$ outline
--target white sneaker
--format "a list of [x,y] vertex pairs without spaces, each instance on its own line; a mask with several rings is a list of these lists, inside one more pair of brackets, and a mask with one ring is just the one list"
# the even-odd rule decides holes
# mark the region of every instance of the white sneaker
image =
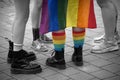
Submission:
[[47,47],[42,43],[38,40],[36,40],[32,42],[32,47],[31,48],[37,51],[46,52],[48,51]]
[[118,44],[120,44],[120,37],[117,33],[115,36],[115,40],[116,39]]
[[45,43],[52,43],[52,39],[48,37],[45,35],[41,35],[41,36],[40,40]]
[[[105,34],[99,37],[94,38],[94,43],[100,43],[104,41],[105,39]],[[118,44],[120,44],[120,36],[117,34],[114,36],[117,41]]]
[[102,36],[94,38],[94,43],[100,43],[105,40],[105,34],[102,35]]
[[119,50],[119,46],[118,46],[117,42],[105,41],[103,42],[102,42],[98,45],[93,46],[93,48],[91,50],[92,54],[93,53],[99,54],[113,51]]

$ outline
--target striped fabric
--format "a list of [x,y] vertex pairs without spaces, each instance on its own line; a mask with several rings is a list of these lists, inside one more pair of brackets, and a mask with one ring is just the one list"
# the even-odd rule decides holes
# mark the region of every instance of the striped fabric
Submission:
[[72,31],[73,36],[74,46],[75,48],[82,47],[83,47],[85,34],[85,30],[81,31]]
[[[52,31],[57,31],[61,29],[65,29],[67,27],[72,27],[87,28],[96,28],[96,22],[94,13],[94,9],[93,0],[43,0],[43,6],[44,8],[42,10],[42,21],[45,18],[47,19],[41,22],[40,26],[40,30],[41,34]],[[45,17],[43,16],[48,16],[47,18]],[[44,31],[43,29],[44,26]]]
[[66,31],[59,33],[52,32],[52,35],[54,47],[55,51],[62,51],[64,49],[65,41],[66,37],[65,32]]

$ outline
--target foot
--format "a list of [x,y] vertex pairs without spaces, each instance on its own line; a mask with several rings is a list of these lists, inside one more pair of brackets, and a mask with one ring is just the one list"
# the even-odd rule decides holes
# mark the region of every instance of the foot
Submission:
[[64,59],[58,60],[54,58],[56,57],[50,57],[52,58],[48,58],[46,61],[46,65],[56,68],[62,70],[62,69],[66,69],[65,60]]
[[52,39],[51,39],[45,35],[42,35],[41,37],[41,41],[42,41],[46,43],[52,43]]
[[36,40],[32,42],[32,49],[36,50],[34,51],[46,52],[48,51],[47,47],[41,42],[38,40]]
[[98,44],[100,45],[95,45],[91,50],[92,54],[93,53],[99,54],[113,51],[119,50],[119,46],[118,46],[117,42],[113,41],[115,42],[109,41],[107,41],[103,40],[105,41]]
[[99,43],[105,40],[105,34],[99,37],[94,38],[94,43]]
[[56,56],[57,53],[57,55],[60,54],[60,55],[64,53],[59,54],[61,53],[55,52],[55,56],[53,56],[47,59],[46,61],[46,65],[56,68],[61,70],[66,69],[66,66],[65,61],[63,57],[58,59]]
[[72,60],[76,66],[82,66],[83,64],[83,59],[82,52],[82,48],[74,48],[74,52],[72,56]]
[[14,74],[33,74],[40,73],[42,70],[41,66],[35,63],[30,63],[30,61],[28,61],[28,59],[24,56],[22,55],[24,50],[22,51],[23,50],[19,51],[13,51],[14,56],[13,54],[13,60],[11,64],[11,73]]
[[[94,38],[94,43],[100,43],[104,41],[105,39],[105,34],[99,37]],[[119,45],[120,42],[120,37],[117,33],[114,37]]]
[[[13,42],[9,40],[9,49],[8,53],[7,62],[10,63],[12,62],[14,58],[12,57],[14,56],[13,51]],[[26,51],[22,50],[21,49],[21,54],[27,58],[29,62],[30,61],[36,60],[36,57],[34,53],[32,52],[27,53]]]
[[116,33],[115,38],[116,39],[118,44],[120,44],[120,35],[119,37],[118,33]]

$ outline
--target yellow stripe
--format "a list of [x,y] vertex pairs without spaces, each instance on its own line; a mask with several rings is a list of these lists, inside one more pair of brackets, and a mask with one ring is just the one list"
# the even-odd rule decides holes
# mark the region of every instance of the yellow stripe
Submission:
[[76,27],[77,25],[77,19],[78,13],[77,15],[78,11],[78,6],[79,0],[68,0],[67,14],[67,22],[66,26],[69,27],[73,26]]
[[77,23],[79,27],[83,27],[84,28],[88,27],[88,21],[89,17],[90,5],[90,0],[79,0],[79,4],[78,17],[78,23]]
[[64,44],[65,42],[65,40],[53,40],[53,43],[56,44]]
[[79,40],[84,39],[85,36],[80,36],[82,37],[73,37],[74,40]]

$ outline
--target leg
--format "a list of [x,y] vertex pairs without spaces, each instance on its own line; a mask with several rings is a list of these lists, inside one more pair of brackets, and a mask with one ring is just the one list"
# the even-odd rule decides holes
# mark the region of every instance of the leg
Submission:
[[[105,30],[106,40],[110,41],[114,41],[114,33],[116,26],[116,19],[117,21],[116,16],[117,15],[115,5],[114,6],[112,2],[108,0],[104,0],[105,1],[101,3],[99,2],[98,2],[101,7],[103,20],[105,28]],[[98,1],[102,1],[103,0],[98,0]],[[110,28],[111,27],[113,28]]]
[[41,72],[41,68],[40,65],[28,63],[31,61],[27,59],[32,56],[30,55],[26,52],[26,51],[22,49],[23,42],[25,29],[25,26],[28,19],[29,13],[29,0],[14,0],[16,13],[16,16],[14,21],[13,34],[14,50],[12,53],[13,57],[12,63],[11,66],[11,73],[16,74],[32,74]]
[[27,20],[28,20],[29,14],[29,0],[14,0],[15,4],[16,15],[15,18],[14,23],[13,27],[14,25],[13,30],[13,41],[15,45],[14,46],[14,50],[17,51],[21,50],[22,48],[24,37],[25,28]]
[[32,16],[32,24],[33,30],[32,28],[33,32],[33,41],[40,39],[39,38],[44,41],[51,42],[52,42],[52,40],[48,38],[48,37],[44,35],[40,35],[39,32],[39,25],[41,18],[41,10],[42,4],[42,0],[34,0],[33,3]]
[[[18,1],[20,0],[16,0],[14,1],[15,5],[16,14],[13,26],[13,37],[12,35],[13,39],[13,43],[12,41],[9,41],[9,47],[8,58],[7,59],[8,63],[11,63],[13,59],[13,53],[12,55],[13,51],[19,52],[24,51],[22,48],[24,36],[25,29],[27,20],[28,20],[29,12],[29,0],[27,0],[23,1],[25,0]],[[34,53],[26,54],[28,53],[22,55],[26,56],[24,55],[26,55],[27,58],[31,61],[31,60],[35,60],[36,58],[35,54]]]
[[47,59],[46,64],[46,65],[60,69],[65,69],[66,68],[65,64],[64,55],[64,50],[65,40],[66,36],[65,38],[66,34],[65,36],[65,31],[63,30],[60,31],[52,32],[53,41],[55,54],[53,57]]
[[117,21],[116,17],[117,15],[117,11],[115,5],[109,0],[97,0],[98,3],[101,8],[102,12],[102,16],[104,25],[105,27],[104,26],[105,30],[105,39],[103,43],[102,41],[102,45],[100,42],[100,45],[95,45],[97,46],[93,47],[92,52],[97,53],[102,53],[111,51],[118,50],[118,47],[117,42],[114,36],[115,32],[116,24],[117,26]]
[[120,20],[120,4],[119,6],[120,0],[110,0],[113,2],[117,9],[117,15],[116,18],[117,16],[116,20],[117,18],[116,22],[117,21],[116,23],[117,25],[115,33],[115,37],[118,43],[120,43],[120,28],[119,30],[120,23],[119,25],[120,21],[119,18]]
[[39,39],[39,27],[40,17],[42,4],[42,0],[35,0],[31,1],[33,2],[32,14],[31,12],[32,15],[31,18],[32,22],[33,36],[33,41],[34,41],[38,39]]
[[40,38],[41,36],[39,32],[39,25],[41,17],[41,15],[39,14],[41,14],[42,0],[35,0],[31,1],[33,2],[32,17],[31,15],[32,22],[32,26],[33,36],[32,49],[36,50],[37,51],[45,52],[48,51],[48,50],[44,44],[43,44],[41,40],[40,42]]
[[74,52],[72,56],[72,61],[76,64],[74,65],[81,66],[83,65],[83,57],[82,52],[84,41],[85,33],[85,29],[77,28],[73,28],[72,32],[73,34],[74,48]]
[[[113,40],[112,36],[113,37],[117,40],[119,39],[116,39],[120,36],[118,36],[117,27],[118,13],[118,10],[116,4],[113,4],[117,2],[114,0],[97,0],[98,5],[101,7],[102,15],[105,28],[105,33],[107,37],[106,37],[108,41],[108,37],[109,39],[112,38]],[[96,43],[99,43],[103,41],[105,39],[105,35],[101,35],[103,36],[94,39],[95,44]],[[111,26],[112,26],[115,28],[107,28]],[[110,36],[112,34],[111,38]],[[110,34],[108,33],[112,33],[111,34]],[[114,32],[114,36],[113,34]],[[112,29],[112,32],[111,31]],[[119,41],[118,42],[119,44]]]

